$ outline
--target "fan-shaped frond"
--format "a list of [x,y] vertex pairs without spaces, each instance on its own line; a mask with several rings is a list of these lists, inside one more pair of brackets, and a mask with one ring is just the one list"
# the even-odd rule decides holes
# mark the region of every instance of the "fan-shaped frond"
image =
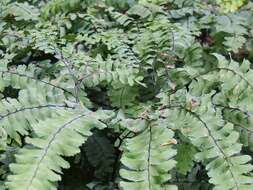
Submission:
[[[244,60],[240,65],[239,63],[232,60],[230,61],[226,60],[225,57],[215,54],[218,59],[218,67],[219,68],[215,69],[219,71],[219,79],[222,83],[222,89],[221,96],[223,96],[228,99],[227,102],[230,107],[239,108],[246,111],[253,112],[252,105],[252,96],[248,95],[253,92],[253,71],[250,67],[250,62],[246,60]],[[219,101],[220,103],[221,99],[219,97],[217,101]],[[223,99],[223,105],[225,99]]]
[[79,9],[83,7],[85,8],[87,5],[91,5],[92,3],[96,2],[96,0],[92,1],[94,0],[53,0],[45,6],[44,5],[42,12],[43,17],[48,18],[51,14],[54,15],[60,12],[68,12]]
[[22,65],[20,66],[19,66],[15,69],[16,70],[5,67],[1,67],[0,70],[0,80],[1,78],[0,86],[0,90],[3,90],[3,88],[11,85],[13,88],[22,89],[28,88],[28,86],[39,86],[44,85],[46,89],[47,88],[54,88],[63,92],[68,92],[65,89],[52,83],[47,79],[39,79],[35,74],[35,67],[27,67]]
[[82,80],[83,83],[88,86],[95,86],[100,83],[102,82],[123,84],[132,86],[136,83],[140,83],[143,77],[139,77],[138,74],[139,73],[138,69],[130,66],[118,60],[113,60],[110,58],[106,59],[108,60],[103,60],[102,56],[97,56],[88,66],[84,65],[81,69],[82,73],[84,73]]
[[200,105],[191,109],[180,106],[175,106],[175,110],[170,112],[168,116],[169,121],[173,124],[173,128],[181,131],[184,135],[190,139],[193,144],[202,151],[196,154],[196,159],[201,160],[205,160],[207,163],[206,168],[211,179],[209,181],[214,184],[216,190],[236,190],[249,189],[253,187],[253,181],[249,174],[249,173],[253,168],[249,161],[251,160],[250,156],[244,155],[239,155],[242,145],[238,143],[239,133],[235,131],[232,124],[223,122],[220,110],[216,107],[216,111],[211,108],[211,95],[202,97],[201,100]]
[[123,165],[121,171],[120,169],[120,174],[123,179],[120,184],[123,189],[130,190],[140,190],[138,189],[156,190],[166,188],[162,186],[170,179],[170,175],[168,173],[175,165],[176,163],[173,158],[175,156],[176,152],[172,147],[175,140],[173,138],[174,135],[172,131],[164,126],[157,123],[151,123],[142,133],[135,137],[128,139],[125,144],[121,161]]
[[16,163],[10,165],[10,169],[14,173],[8,177],[9,181],[7,183],[8,187],[13,190],[17,189],[35,190],[56,189],[55,182],[60,180],[61,168],[68,168],[69,164],[61,156],[72,156],[79,152],[79,146],[84,143],[91,134],[92,134],[90,130],[95,127],[101,129],[107,126],[99,120],[107,118],[100,114],[87,111],[80,114],[73,112],[61,111],[57,112],[58,116],[44,121],[41,121],[33,126],[35,133],[34,137],[25,139],[30,146],[25,147],[19,151],[19,152],[16,156]]
[[10,15],[13,15],[15,19],[15,20],[20,21],[20,20],[29,21],[38,21],[40,13],[38,8],[27,3],[28,2],[23,3],[13,2],[14,3],[9,3],[5,6],[3,11],[1,14],[6,17]]
[[46,118],[51,116],[57,109],[63,109],[68,107],[65,102],[65,98],[63,93],[55,91],[53,87],[45,88],[43,85],[42,88],[37,89],[32,87],[19,91],[19,99],[10,98],[2,99],[0,102],[0,127],[3,127],[8,135],[12,138],[19,140],[19,136],[18,133],[22,135],[27,135],[30,129],[30,125],[37,122],[38,120],[42,120]]

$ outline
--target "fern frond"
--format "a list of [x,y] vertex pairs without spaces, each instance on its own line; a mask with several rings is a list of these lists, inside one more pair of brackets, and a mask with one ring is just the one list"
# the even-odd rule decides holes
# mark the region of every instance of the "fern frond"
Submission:
[[[253,107],[252,101],[253,103],[253,98],[248,94],[252,94],[253,90],[253,71],[250,67],[250,62],[246,60],[244,60],[240,65],[239,63],[232,60],[230,61],[226,60],[225,57],[221,56],[222,55],[215,54],[218,60],[218,67],[214,70],[219,72],[219,81],[221,81],[222,82],[221,87],[221,94],[217,96],[216,101],[221,104],[226,105],[226,104],[230,107],[235,108],[239,108],[246,111],[247,112],[253,112],[252,106]],[[223,100],[218,97],[223,97]],[[224,98],[227,98],[226,103]]]
[[199,92],[207,92],[217,87],[221,89],[221,92],[217,93],[214,98],[216,104],[224,105],[233,108],[238,108],[247,112],[252,112],[252,97],[247,94],[252,94],[253,88],[253,82],[252,78],[253,74],[253,70],[250,67],[250,61],[244,60],[241,64],[233,60],[228,60],[223,56],[219,54],[214,54],[218,60],[218,64],[213,68],[206,71],[196,70],[191,67],[186,67],[183,69],[179,69],[187,72],[187,74],[191,77],[190,82],[190,86],[192,90],[193,88],[193,93],[202,94]]
[[155,190],[162,189],[164,183],[170,179],[170,175],[168,173],[175,165],[176,163],[173,158],[177,152],[172,148],[173,143],[171,143],[174,135],[172,131],[164,126],[156,123],[151,123],[142,133],[132,138],[127,140],[124,147],[122,156],[121,161],[124,166],[120,171],[120,174],[123,179],[120,183],[121,187],[126,190],[140,190],[138,189]]
[[14,16],[15,20],[20,21],[20,20],[29,21],[38,21],[40,13],[38,8],[27,3],[28,2],[22,3],[15,2],[7,4],[3,11],[3,16],[7,16],[12,15]]
[[39,79],[35,74],[35,70],[36,68],[31,66],[27,67],[22,65],[17,67],[16,66],[16,70],[5,67],[1,67],[0,70],[0,77],[1,81],[0,86],[0,90],[4,89],[3,88],[11,85],[13,88],[20,89],[24,89],[29,87],[30,86],[45,86],[46,90],[48,88],[56,89],[53,91],[57,91],[65,92],[71,94],[71,92],[69,92],[65,89],[52,83],[52,82],[47,79]]
[[113,88],[109,89],[108,94],[108,95],[113,106],[115,106],[121,108],[125,108],[125,107],[133,104],[136,99],[136,98],[138,95],[138,90],[137,88],[124,85],[115,85]]
[[242,6],[245,2],[245,0],[216,0],[216,1],[221,7],[224,12],[233,12],[235,11]]
[[[91,189],[96,190],[173,190],[177,189],[198,190],[253,190],[253,168],[251,159],[253,148],[253,77],[252,60],[253,54],[252,3],[246,4],[246,0],[63,0],[0,0],[0,189],[21,190]],[[231,13],[220,13],[217,2],[223,7]],[[244,5],[247,5],[234,13],[232,11]],[[79,147],[84,143],[83,150],[79,153]],[[249,60],[240,61],[244,58]]]
[[236,108],[230,107],[226,105],[215,105],[222,108],[223,118],[225,120],[235,125],[235,130],[237,130],[240,134],[240,141],[244,146],[249,148],[251,151],[253,148],[253,130],[252,115],[249,113],[238,108]]
[[54,15],[61,12],[69,12],[75,10],[77,10],[81,8],[85,8],[88,5],[93,5],[91,4],[98,2],[95,0],[53,0],[45,6],[44,6],[42,10],[42,14],[44,18],[48,18],[51,14]]
[[79,152],[79,146],[84,143],[91,134],[92,134],[90,130],[95,127],[101,129],[107,126],[99,120],[105,119],[97,113],[89,112],[88,111],[80,114],[73,112],[62,111],[58,113],[58,117],[41,121],[37,124],[33,126],[36,135],[32,138],[27,138],[26,142],[32,146],[23,147],[16,156],[16,163],[10,165],[10,169],[14,173],[8,177],[8,182],[6,183],[9,188],[13,190],[17,189],[35,190],[56,189],[55,182],[60,180],[61,168],[68,168],[69,164],[61,156],[72,156]]
[[69,107],[65,103],[65,96],[61,93],[56,93],[53,88],[40,88],[36,89],[32,87],[24,90],[19,91],[19,98],[17,99],[8,98],[0,100],[0,127],[3,127],[9,136],[19,142],[19,137],[18,133],[22,135],[27,135],[31,124],[36,123],[36,121],[44,119],[51,116],[57,109],[63,109]]
[[184,135],[190,139],[194,146],[198,147],[202,151],[195,155],[198,160],[207,162],[206,168],[207,168],[211,183],[215,185],[215,190],[236,190],[249,189],[253,187],[253,179],[249,176],[249,172],[252,171],[253,167],[249,162],[251,160],[250,156],[244,155],[237,155],[240,153],[242,145],[238,143],[239,133],[235,131],[232,125],[223,121],[221,112],[217,107],[215,112],[211,105],[211,95],[206,95],[201,98],[201,105],[191,109],[179,106],[180,107],[175,106],[175,111],[171,111],[171,115],[168,116],[170,122],[173,123],[174,129],[180,130]]
[[136,40],[135,50],[139,55],[143,63],[150,65],[154,64],[156,61],[160,59],[162,53],[168,52],[169,50],[173,49],[174,44],[173,43],[173,36],[172,25],[168,19],[167,18],[166,20],[164,16],[157,16],[152,23],[151,23],[147,26],[147,30],[144,30],[144,32],[140,34]]
[[139,77],[138,74],[139,73],[138,69],[130,66],[117,60],[114,61],[113,59],[109,58],[107,60],[103,60],[102,56],[97,56],[88,67],[86,65],[81,68],[82,73],[85,73],[83,79],[82,78],[83,83],[87,86],[95,86],[100,83],[102,82],[113,83],[118,83],[132,86],[136,83],[140,83],[143,77]]
[[125,14],[123,14],[119,12],[112,10],[114,9],[109,9],[110,15],[111,13],[112,18],[114,18],[119,25],[122,26],[127,27],[131,25],[132,23],[133,25],[134,19]]
[[176,157],[177,165],[177,170],[181,173],[185,175],[191,170],[194,165],[194,157],[197,152],[196,148],[192,145],[187,143],[182,143],[177,146],[177,153]]

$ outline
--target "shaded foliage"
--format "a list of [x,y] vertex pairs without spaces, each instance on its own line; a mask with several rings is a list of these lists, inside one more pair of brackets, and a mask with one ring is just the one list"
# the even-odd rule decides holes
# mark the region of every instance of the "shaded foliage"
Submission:
[[252,165],[253,135],[253,74],[251,61],[253,62],[252,1],[166,0],[1,0],[0,6],[0,190],[69,190],[186,190],[246,190],[253,189]]

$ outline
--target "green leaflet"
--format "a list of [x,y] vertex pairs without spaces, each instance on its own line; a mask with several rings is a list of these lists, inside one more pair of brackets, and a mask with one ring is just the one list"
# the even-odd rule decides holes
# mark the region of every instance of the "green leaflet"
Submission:
[[232,52],[238,53],[239,49],[245,44],[246,40],[244,37],[240,36],[235,36],[237,37],[225,37],[226,42],[225,40],[224,45],[227,46],[229,51],[234,51]]
[[134,102],[136,98],[138,95],[138,89],[133,87],[127,86],[117,86],[113,88],[108,92],[110,94],[108,94],[110,98],[112,105],[121,108],[125,108],[127,106],[131,106]]
[[[16,163],[10,165],[11,171],[14,173],[8,177],[8,182],[6,183],[10,189],[42,190],[47,189],[56,189],[54,182],[58,181],[61,179],[59,175],[61,173],[61,168],[68,168],[69,164],[61,156],[72,156],[79,152],[79,146],[92,134],[90,131],[94,126],[101,129],[107,127],[97,119],[102,119],[95,113],[89,112],[75,115],[77,114],[71,112],[61,111],[58,117],[39,122],[34,128],[36,135],[32,138],[27,138],[26,141],[31,147],[27,146],[20,150],[16,157]],[[22,180],[20,177],[21,174]]]
[[130,7],[132,8],[128,10],[128,14],[131,15],[137,15],[143,18],[144,18],[150,15],[151,13],[151,11],[146,7],[142,5],[136,4],[138,5],[136,5],[132,7]]
[[190,144],[179,144],[177,147],[177,154],[176,156],[177,166],[176,166],[178,171],[186,176],[187,172],[191,170],[194,164],[193,160],[195,155],[197,152],[196,148]]
[[253,137],[253,130],[250,113],[248,113],[242,110],[233,108],[228,106],[224,106],[224,108],[221,104],[221,106],[223,109],[223,111],[224,119],[234,124],[236,126],[234,127],[240,134],[240,141],[244,146],[249,148],[251,151],[253,147]]
[[121,171],[120,169],[120,174],[122,178],[120,185],[123,189],[130,190],[140,189],[155,190],[161,189],[166,181],[170,179],[168,172],[170,170],[175,166],[175,162],[173,158],[177,152],[172,147],[173,144],[170,143],[173,137],[173,132],[164,126],[158,125],[154,123],[147,126],[147,127],[141,134],[126,141],[121,159],[123,165]]

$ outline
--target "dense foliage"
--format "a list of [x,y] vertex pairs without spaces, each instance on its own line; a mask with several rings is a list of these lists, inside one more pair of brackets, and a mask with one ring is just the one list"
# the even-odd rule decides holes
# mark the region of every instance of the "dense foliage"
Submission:
[[253,59],[253,3],[242,0],[119,0],[1,0],[0,5],[0,171],[0,190],[136,190],[248,190],[253,189],[252,159],[253,153],[253,72],[251,63]]

